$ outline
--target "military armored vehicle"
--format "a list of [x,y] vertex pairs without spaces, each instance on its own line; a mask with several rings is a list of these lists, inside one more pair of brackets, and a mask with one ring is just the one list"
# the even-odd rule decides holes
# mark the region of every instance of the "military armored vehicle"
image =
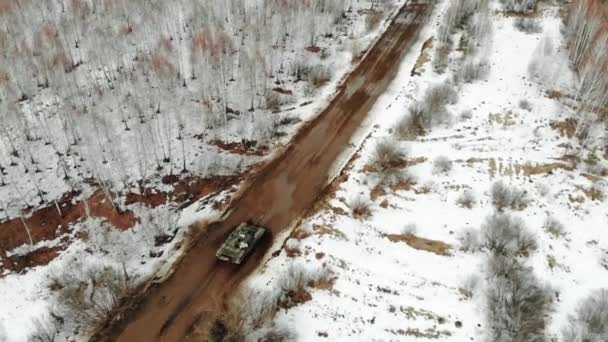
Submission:
[[233,230],[221,246],[216,253],[218,259],[236,264],[240,264],[254,248],[264,234],[266,230],[265,228],[246,223],[242,223]]

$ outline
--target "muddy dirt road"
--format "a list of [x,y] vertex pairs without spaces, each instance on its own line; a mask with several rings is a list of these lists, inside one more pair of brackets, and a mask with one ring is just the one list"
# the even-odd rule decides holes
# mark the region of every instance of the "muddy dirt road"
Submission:
[[385,90],[397,71],[402,57],[416,39],[417,33],[426,20],[431,7],[428,3],[409,1],[395,18],[385,33],[346,80],[334,99],[318,118],[301,129],[288,149],[282,155],[263,167],[255,176],[249,188],[238,198],[232,202],[230,213],[205,236],[195,243],[176,266],[173,274],[163,283],[150,286],[138,299],[133,299],[133,308],[122,321],[116,322],[94,337],[95,341],[151,342],[156,341],[202,341],[199,331],[213,317],[212,313],[221,310],[223,304],[244,278],[253,271],[269,247],[272,239],[267,236],[264,245],[258,248],[244,265],[236,266],[218,261],[215,257],[215,252],[234,226],[242,221],[254,219],[270,229],[273,237],[299,217],[313,204],[327,184],[329,169],[362,122],[377,99]]

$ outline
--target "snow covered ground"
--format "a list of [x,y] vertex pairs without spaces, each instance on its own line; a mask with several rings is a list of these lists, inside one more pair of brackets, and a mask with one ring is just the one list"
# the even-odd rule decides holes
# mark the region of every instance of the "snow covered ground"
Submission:
[[[280,305],[273,323],[294,332],[298,341],[416,341],[423,340],[456,341],[483,340],[489,336],[486,321],[486,251],[466,252],[461,249],[461,238],[466,231],[479,230],[486,217],[495,211],[489,189],[498,179],[512,187],[525,190],[528,203],[524,210],[512,211],[536,237],[539,248],[527,258],[535,275],[553,289],[555,309],[546,332],[551,340],[561,340],[561,331],[577,304],[594,289],[608,287],[608,269],[606,265],[608,213],[604,195],[608,189],[607,178],[597,172],[608,165],[604,158],[576,163],[568,155],[573,141],[554,127],[574,113],[561,99],[548,95],[548,90],[571,94],[575,77],[569,68],[562,36],[558,5],[541,5],[534,20],[543,28],[541,33],[523,33],[514,26],[516,17],[504,14],[498,1],[491,2],[490,21],[493,25],[490,42],[481,51],[490,64],[489,74],[477,82],[457,84],[458,100],[447,107],[453,118],[450,124],[436,127],[429,133],[412,141],[398,140],[394,129],[413,101],[422,98],[427,88],[451,78],[457,70],[460,51],[452,51],[447,73],[440,75],[427,62],[419,76],[411,76],[411,71],[426,40],[435,36],[435,45],[427,54],[433,57],[440,25],[451,1],[441,1],[412,53],[404,59],[398,76],[370,114],[370,121],[361,128],[360,138],[370,135],[333,185],[336,189],[282,241],[277,242],[280,254],[269,259],[247,285],[254,292],[286,281],[297,269],[306,274],[324,273],[324,286],[314,281],[304,290],[312,296],[291,305]],[[375,147],[384,140],[397,145],[410,161],[402,172],[409,181],[392,186],[380,185],[380,176],[373,170]],[[549,215],[564,225],[565,235],[556,237],[543,228]],[[546,47],[539,78],[531,79],[529,65]],[[369,203],[370,216],[354,214],[352,204],[358,200]],[[451,169],[442,172],[434,167],[434,159],[445,155],[452,163]],[[458,203],[465,191],[473,195],[472,208],[465,207]]]
[[[45,143],[49,141],[62,141],[68,146],[68,137],[62,132],[61,99],[44,90],[37,96],[23,103],[24,121],[41,140],[27,141],[13,132],[4,130],[0,153],[1,160],[18,162],[19,167],[7,167],[2,177],[9,185],[0,188],[0,208],[6,218],[19,217],[27,203],[35,207],[40,198],[36,186],[41,187],[46,201],[51,202],[70,190],[81,177],[99,176],[115,192],[139,192],[134,183],[147,179],[146,187],[158,191],[172,191],[172,186],[161,183],[162,176],[179,173],[182,161],[181,140],[168,142],[180,134],[185,144],[185,157],[189,174],[205,177],[228,175],[245,171],[248,167],[270,156],[290,139],[303,123],[314,118],[330,99],[344,75],[353,67],[354,53],[365,51],[387,26],[387,18],[405,1],[399,0],[382,17],[383,21],[369,32],[366,27],[366,12],[370,7],[370,1],[355,2],[347,20],[336,31],[340,38],[319,37],[317,44],[321,52],[305,52],[309,63],[319,63],[332,70],[330,79],[316,91],[305,89],[304,82],[282,82],[280,86],[294,93],[276,114],[259,109],[257,115],[276,115],[278,121],[290,117],[289,123],[279,129],[284,133],[272,139],[270,148],[264,156],[235,154],[207,143],[216,138],[226,142],[240,142],[241,138],[256,139],[258,127],[237,126],[237,120],[230,121],[224,126],[211,130],[204,128],[201,119],[187,113],[152,116],[141,129],[155,132],[144,138],[138,135],[139,125],[135,108],[124,108],[128,119],[110,115],[101,120],[82,121],[81,132],[97,132],[98,143],[71,147],[73,156],[67,156],[68,165],[63,165],[58,153],[64,147]],[[175,260],[179,254],[189,225],[198,220],[214,218],[226,203],[238,188],[237,184],[221,191],[212,193],[183,209],[171,203],[152,207],[139,203],[124,205],[124,197],[116,200],[123,205],[123,209],[132,211],[137,219],[135,226],[127,230],[117,230],[101,218],[91,216],[71,226],[68,232],[51,241],[37,241],[33,246],[25,245],[6,251],[6,257],[22,255],[45,248],[60,247],[59,254],[48,265],[28,268],[18,274],[6,269],[0,278],[0,341],[26,341],[42,325],[60,331],[57,340],[84,340],[86,335],[82,324],[67,316],[61,325],[56,317],[63,314],[56,295],[62,282],[69,278],[91,293],[89,273],[107,267],[117,270],[124,269],[135,284]],[[164,165],[162,171],[155,170],[156,160],[172,149],[174,154],[170,166]],[[75,185],[83,190],[73,203],[91,196],[96,188],[85,183]],[[242,98],[232,97],[231,104],[244,112],[250,101],[243,94]],[[17,146],[25,148],[23,158],[12,156],[9,140],[12,136]],[[23,174],[22,166],[41,170]],[[64,181],[65,168],[73,181]],[[90,160],[79,166],[79,156]],[[38,127],[37,120],[49,120]],[[182,123],[186,128],[179,134],[179,127]],[[44,131],[43,127],[53,128],[57,130]],[[29,163],[30,154],[36,163]],[[157,241],[160,236],[169,241]],[[123,129],[128,124],[132,130]]]

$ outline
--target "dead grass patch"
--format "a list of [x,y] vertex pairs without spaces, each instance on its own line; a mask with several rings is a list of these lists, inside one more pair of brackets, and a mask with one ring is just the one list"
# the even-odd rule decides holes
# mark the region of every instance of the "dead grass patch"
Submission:
[[[554,170],[562,169],[567,171],[571,171],[575,168],[573,165],[557,162],[553,163],[543,164],[536,164],[526,163],[522,166],[516,165],[517,169],[521,168],[525,176],[537,175],[542,174],[552,174]],[[515,173],[519,174],[519,170]]]
[[451,332],[446,330],[441,331],[434,328],[429,328],[422,330],[415,328],[406,328],[408,329],[386,330],[394,334],[404,336],[413,336],[419,338],[434,339],[438,339],[443,336],[451,336]]
[[422,238],[417,236],[413,234],[389,234],[385,235],[390,241],[395,242],[404,242],[414,249],[421,250],[433,253],[438,255],[445,256],[451,256],[450,252],[451,246],[446,243],[441,241]]
[[489,115],[489,119],[490,123],[495,123],[503,128],[507,128],[515,125],[516,123],[515,119],[518,115],[510,111],[509,111],[505,113],[493,113],[495,114],[490,113]]
[[368,200],[361,197],[357,197],[349,201],[348,206],[351,210],[351,212],[354,218],[361,220],[365,219],[371,216],[372,212],[371,211],[371,204]]
[[550,127],[558,131],[561,137],[573,138],[575,134],[578,121],[574,118],[568,118],[562,121],[554,121],[550,123]]
[[423,43],[423,45],[421,49],[420,54],[417,59],[416,63],[411,72],[411,76],[417,76],[421,75],[424,70],[423,68],[425,64],[429,62],[431,58],[428,52],[428,49],[432,48],[433,44],[433,37],[431,37]]
[[373,202],[374,201],[380,197],[386,195],[386,191],[385,191],[383,182],[379,182],[370,192],[370,198]]
[[344,233],[337,229],[326,225],[314,224],[313,227],[315,234],[320,235],[331,235],[343,240],[348,240],[347,236]]
[[492,178],[496,176],[497,170],[497,165],[496,160],[492,158],[493,159],[489,159],[488,164],[489,169],[488,170],[489,173]]
[[[406,159],[402,159],[397,165],[397,163],[392,165],[392,167],[397,168],[404,168],[413,166],[419,164],[423,163],[428,159],[425,157],[416,157],[418,158]],[[377,173],[382,171],[380,167],[376,164],[367,164],[363,166],[362,171],[365,173]]]
[[605,199],[605,195],[602,190],[594,186],[587,188],[580,186],[576,186],[576,188],[582,191],[587,197],[593,201],[602,201]]
[[290,237],[291,238],[298,240],[302,240],[310,236],[310,233],[300,228],[296,228],[291,232]]

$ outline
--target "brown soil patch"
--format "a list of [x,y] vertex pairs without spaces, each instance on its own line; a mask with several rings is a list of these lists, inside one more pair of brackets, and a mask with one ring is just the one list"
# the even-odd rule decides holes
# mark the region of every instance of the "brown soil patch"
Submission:
[[257,142],[253,141],[235,142],[226,142],[216,139],[208,142],[208,144],[216,147],[220,149],[234,154],[252,156],[262,156],[266,155],[269,151],[268,146],[262,146],[256,148]]
[[554,129],[559,131],[560,136],[564,137],[573,138],[576,131],[577,124],[577,120],[573,118],[568,118],[562,121],[554,121],[550,123],[550,127]]
[[237,183],[241,176],[239,175],[231,176],[218,176],[210,178],[202,178],[190,176],[181,179],[177,178],[164,179],[162,183],[172,185],[174,189],[169,192],[157,191],[156,189],[146,188],[140,189],[140,193],[128,193],[124,204],[129,205],[136,203],[142,203],[149,207],[154,208],[166,204],[169,198],[173,202],[182,204],[182,206],[186,206],[201,198],[218,191],[229,187]]
[[429,61],[430,61],[430,56],[428,50],[428,49],[432,48],[433,44],[433,37],[431,37],[423,43],[420,53],[420,54],[417,59],[416,63],[411,72],[411,76],[417,76],[421,75],[424,70],[423,68],[425,64]]
[[271,89],[275,92],[286,95],[292,95],[293,93],[293,91],[291,90],[278,87]]
[[[98,190],[86,200],[76,200],[77,193],[66,193],[57,202],[57,206],[53,203],[36,210],[28,217],[24,218],[25,224],[29,229],[34,244],[43,241],[50,241],[69,233],[71,225],[87,217],[87,208],[89,216],[102,219],[116,229],[125,230],[132,228],[139,220],[132,211],[128,210],[119,212],[115,210],[102,191]],[[216,177],[211,179],[202,179],[194,177],[187,177],[181,180],[175,177],[168,177],[162,180],[166,184],[173,184],[175,189],[172,193],[162,192],[155,192],[151,189],[144,189],[142,194],[130,193],[126,195],[126,205],[141,203],[153,208],[166,203],[169,197],[174,202],[183,205],[187,205],[209,194],[230,186],[239,180],[239,175],[233,176]],[[0,223],[0,255],[21,245],[31,243],[23,222],[20,218],[16,218]],[[11,270],[21,270],[25,267],[47,264],[63,250],[65,246],[61,248],[44,249],[42,248],[4,264],[5,268]]]
[[[126,211],[120,213],[114,210],[111,203],[105,196],[101,190],[99,190],[86,200],[86,205],[83,200],[75,202],[76,193],[66,193],[57,203],[60,209],[58,210],[54,203],[36,210],[28,217],[24,219],[25,224],[29,229],[34,244],[41,241],[49,240],[53,240],[59,236],[68,232],[68,226],[86,216],[86,208],[88,204],[89,215],[93,217],[103,218],[115,227],[119,229],[127,229],[131,227],[136,223],[136,219],[132,211]],[[19,218],[16,218],[0,223],[0,241],[2,241],[1,249],[7,250],[11,250],[23,244],[29,244],[30,241],[24,226],[23,221]]]
[[308,46],[310,47],[306,47],[305,50],[312,53],[319,53],[321,50],[321,48],[317,46]]
[[18,273],[26,269],[37,266],[43,266],[49,263],[59,255],[63,249],[63,247],[56,247],[50,248],[46,247],[42,247],[26,255],[20,256],[15,255],[10,257],[3,257],[0,269],[3,269]]
[[447,256],[451,255],[450,252],[451,246],[441,241],[436,240],[432,240],[419,237],[413,234],[389,234],[385,235],[390,241],[395,242],[404,242],[414,249],[422,250],[443,256]]

